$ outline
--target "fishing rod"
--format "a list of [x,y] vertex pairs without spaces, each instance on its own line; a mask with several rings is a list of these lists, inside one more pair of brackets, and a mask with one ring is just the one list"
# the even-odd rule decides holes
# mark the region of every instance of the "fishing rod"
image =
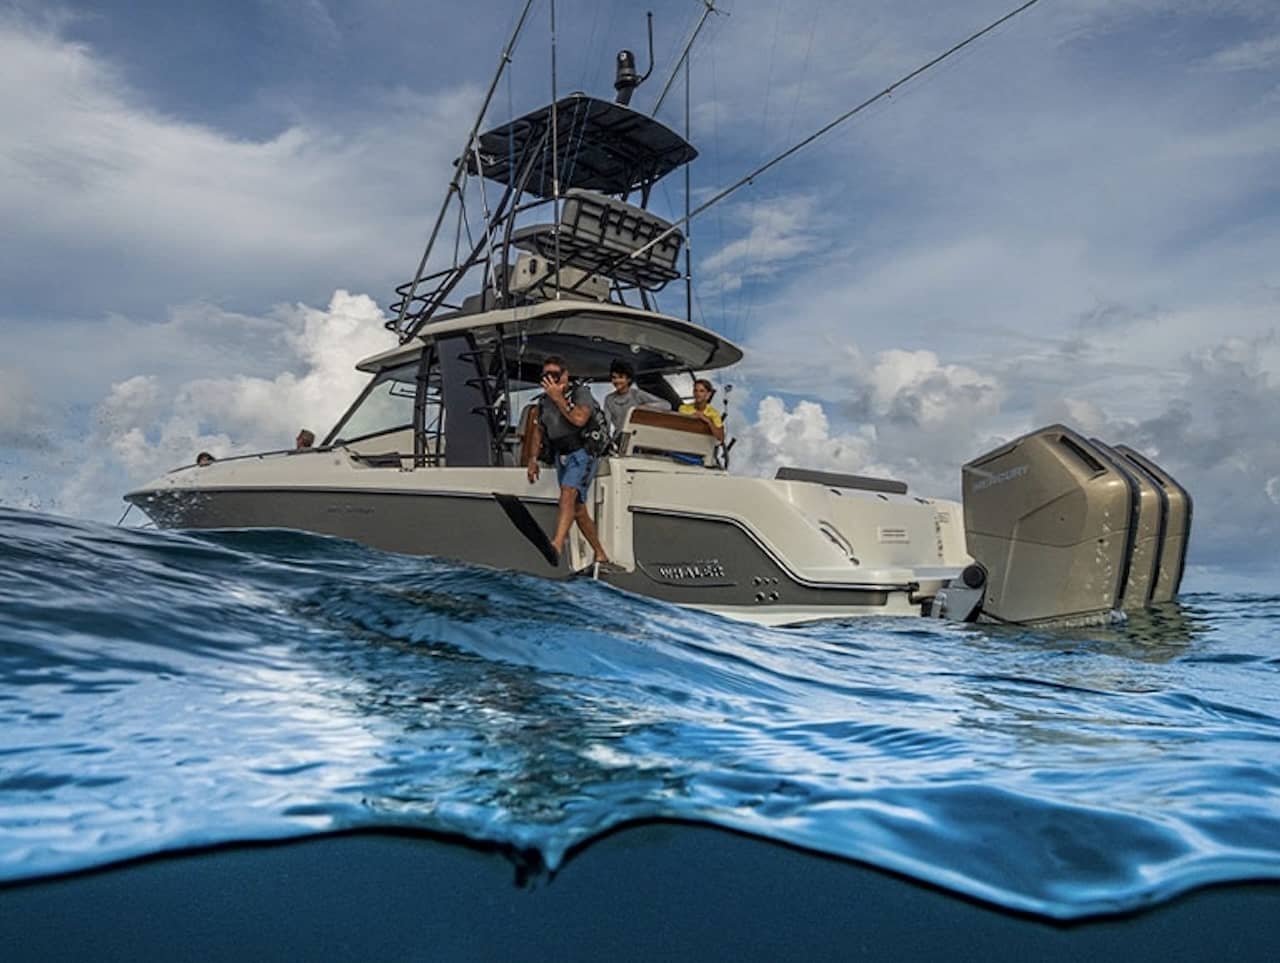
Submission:
[[1028,0],[1021,5],[899,79],[878,93],[860,103],[766,163],[719,192],[675,222],[644,245],[629,254],[628,259],[638,258],[671,235],[680,227],[803,148],[873,104],[890,95],[897,89],[946,60],[961,50],[1037,4],[1040,0]]

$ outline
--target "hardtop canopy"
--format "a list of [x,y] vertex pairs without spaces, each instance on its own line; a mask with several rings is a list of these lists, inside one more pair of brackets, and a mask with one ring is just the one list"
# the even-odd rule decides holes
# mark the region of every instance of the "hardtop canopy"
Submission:
[[544,199],[553,196],[553,168],[550,132],[553,107],[556,113],[556,151],[561,193],[575,187],[620,196],[652,183],[698,156],[695,148],[677,134],[653,118],[612,102],[576,93],[480,135],[479,140],[480,164],[473,153],[467,156],[468,171],[507,185],[529,151],[541,150],[543,158],[533,170],[524,191]]
[[717,334],[685,320],[616,303],[562,299],[514,308],[442,318],[407,343],[359,361],[357,368],[372,374],[410,361],[435,340],[470,331],[478,345],[496,345],[500,341],[510,375],[534,381],[544,358],[554,355],[564,357],[573,376],[586,379],[606,380],[613,360],[621,357],[634,366],[638,375],[666,375],[693,370],[711,371],[737,363],[743,356],[742,350]]

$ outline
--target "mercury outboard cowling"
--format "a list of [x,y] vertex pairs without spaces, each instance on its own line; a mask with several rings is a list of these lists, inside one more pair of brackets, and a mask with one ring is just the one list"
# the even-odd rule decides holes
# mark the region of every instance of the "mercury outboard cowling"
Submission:
[[1120,607],[1125,610],[1143,609],[1152,602],[1166,522],[1167,506],[1154,479],[1106,443],[1095,437],[1089,440],[1096,448],[1107,456],[1112,466],[1126,476],[1130,486],[1131,506],[1135,511],[1131,533],[1132,548],[1128,566],[1128,576],[1123,590]]
[[1174,597],[1189,530],[1189,499],[1172,478],[1131,449],[1117,449],[1055,424],[1022,437],[964,465],[962,475],[967,550],[989,573],[978,617],[996,621],[1037,624],[1100,621],[1117,609],[1136,609]]
[[1150,600],[1153,604],[1168,602],[1177,597],[1184,571],[1192,517],[1192,499],[1187,490],[1158,465],[1142,454],[1125,445],[1115,446],[1115,451],[1152,480],[1158,488],[1165,510],[1165,520],[1153,591]]

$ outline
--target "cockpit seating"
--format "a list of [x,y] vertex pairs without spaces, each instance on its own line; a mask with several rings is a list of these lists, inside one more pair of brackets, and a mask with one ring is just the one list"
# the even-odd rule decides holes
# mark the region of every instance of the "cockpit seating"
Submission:
[[519,441],[517,467],[527,466],[529,460],[537,454],[532,448],[533,436],[533,415],[537,407],[537,402],[532,402],[524,406],[517,424],[516,435]]
[[698,417],[671,412],[636,407],[628,411],[621,434],[621,450],[623,454],[658,456],[685,460],[691,456],[704,466],[713,467],[717,465],[716,456],[717,442],[708,425]]

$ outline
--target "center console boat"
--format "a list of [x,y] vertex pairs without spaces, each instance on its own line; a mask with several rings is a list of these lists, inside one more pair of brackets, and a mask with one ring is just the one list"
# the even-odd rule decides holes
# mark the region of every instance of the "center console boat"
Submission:
[[[726,452],[699,418],[679,414],[673,380],[723,370],[742,359],[742,349],[711,330],[657,310],[655,295],[679,277],[684,238],[676,225],[647,209],[656,183],[697,156],[691,144],[663,124],[620,103],[573,94],[470,139],[417,273],[398,290],[390,327],[399,345],[357,363],[370,382],[315,449],[267,452],[179,468],[125,496],[161,527],[187,529],[281,527],[330,534],[394,552],[439,556],[555,578],[592,570],[590,550],[576,531],[553,567],[535,533],[512,523],[512,505],[542,531],[553,528],[558,494],[553,471],[527,481],[528,421],[544,359],[561,356],[575,378],[603,386],[615,358],[634,366],[638,386],[671,402],[673,411],[633,409],[599,468],[588,505],[615,570],[593,573],[622,589],[739,619],[778,625],[859,615],[932,615],[1023,623],[1085,620],[1173,599],[1181,577],[1190,522],[1190,499],[1170,476],[1138,452],[1085,439],[1064,426],[1051,426],[973,460],[962,471],[964,502],[920,496],[901,481],[787,467],[771,479],[729,473]],[[455,252],[450,266],[428,272],[451,203],[458,209]],[[459,301],[455,296],[465,279],[479,289]],[[471,228],[477,193],[484,226]]]

